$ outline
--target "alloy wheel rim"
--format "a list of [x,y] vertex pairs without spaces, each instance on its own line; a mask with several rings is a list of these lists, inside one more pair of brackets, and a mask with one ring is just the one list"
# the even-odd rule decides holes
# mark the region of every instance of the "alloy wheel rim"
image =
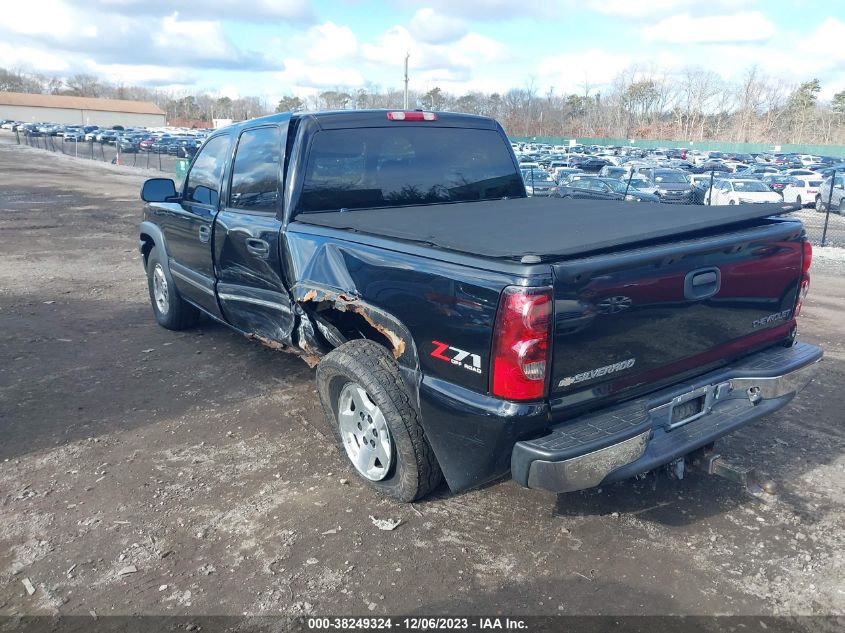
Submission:
[[385,417],[379,408],[373,401],[365,389],[355,382],[349,382],[343,388],[338,399],[338,417],[340,434],[348,457],[359,473],[370,481],[381,481],[388,475],[393,459],[393,450],[392,441]]
[[161,314],[166,314],[169,310],[169,298],[167,281],[161,264],[156,263],[153,274],[153,290],[154,298],[157,308]]

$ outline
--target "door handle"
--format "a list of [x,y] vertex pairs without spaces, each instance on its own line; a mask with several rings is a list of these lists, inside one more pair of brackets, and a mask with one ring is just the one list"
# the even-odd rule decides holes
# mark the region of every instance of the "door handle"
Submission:
[[270,251],[270,247],[269,243],[263,240],[255,238],[248,238],[246,241],[246,248],[249,253],[255,256],[263,258],[268,258]]
[[720,289],[721,281],[720,269],[714,267],[712,268],[704,269],[693,271],[687,274],[684,281],[684,294],[686,299],[695,300],[705,299],[717,294]]
[[200,242],[207,243],[210,239],[211,235],[211,231],[210,226],[206,225],[201,225],[198,230],[199,238]]

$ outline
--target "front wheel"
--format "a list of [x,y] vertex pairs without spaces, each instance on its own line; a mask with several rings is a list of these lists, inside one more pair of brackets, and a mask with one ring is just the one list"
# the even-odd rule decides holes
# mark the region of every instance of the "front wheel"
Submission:
[[728,204],[730,205],[734,205],[737,203],[732,199],[730,199]]
[[421,425],[417,411],[413,406],[395,361],[383,346],[369,340],[353,340],[330,352],[318,365],[316,375],[318,394],[326,416],[340,446],[359,475],[369,486],[402,502],[410,502],[425,496],[437,487],[443,476]]
[[821,196],[816,196],[815,203],[815,210],[818,212],[824,212],[824,207]]
[[803,207],[803,203],[802,199],[800,195],[799,195],[797,196],[796,197],[795,204],[799,205],[799,206]]
[[198,309],[184,300],[176,288],[169,270],[162,260],[158,246],[152,248],[147,259],[147,265],[148,287],[150,299],[157,322],[163,327],[173,330],[181,330],[194,326],[200,318],[200,313]]

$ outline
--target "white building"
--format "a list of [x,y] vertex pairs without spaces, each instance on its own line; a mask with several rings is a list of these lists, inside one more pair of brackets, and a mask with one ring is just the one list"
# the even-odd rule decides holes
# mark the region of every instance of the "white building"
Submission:
[[53,95],[4,92],[0,91],[0,119],[9,119],[26,122],[45,122],[63,124],[94,125],[105,127],[120,125],[127,127],[145,127],[164,126],[166,122],[166,113],[153,103],[139,101],[106,99]]

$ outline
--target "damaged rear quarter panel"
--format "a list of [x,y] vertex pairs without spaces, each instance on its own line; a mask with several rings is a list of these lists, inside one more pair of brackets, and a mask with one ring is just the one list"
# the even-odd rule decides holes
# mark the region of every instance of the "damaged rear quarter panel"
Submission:
[[[513,277],[365,244],[365,238],[356,234],[354,241],[298,231],[295,223],[286,231],[288,263],[291,272],[294,300],[307,312],[328,301],[336,309],[358,313],[373,327],[384,335],[401,366],[446,380],[481,393],[487,393],[489,356],[498,298],[503,287],[516,281]],[[441,359],[445,355],[431,356],[439,348],[435,341],[468,353],[464,363],[457,364]],[[464,368],[465,363],[472,364],[470,355],[476,355],[480,373]],[[446,357],[461,356],[452,350]],[[348,236],[339,230],[341,238]]]

